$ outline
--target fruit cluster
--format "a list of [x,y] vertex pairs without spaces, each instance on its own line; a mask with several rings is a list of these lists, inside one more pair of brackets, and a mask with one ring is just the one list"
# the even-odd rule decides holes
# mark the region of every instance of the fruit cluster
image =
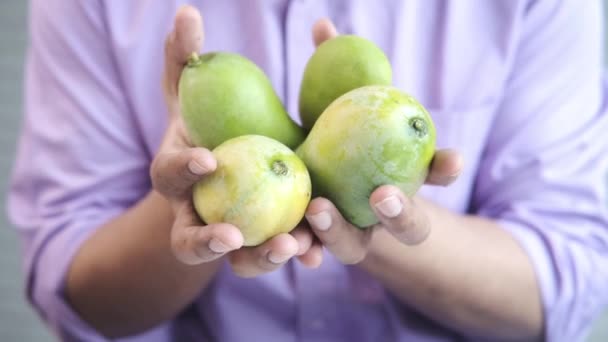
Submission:
[[386,184],[396,185],[407,195],[414,195],[424,181],[435,150],[435,128],[428,112],[412,97],[393,87],[391,65],[381,49],[368,40],[354,35],[344,35],[327,40],[319,46],[306,65],[300,89],[299,108],[302,127],[292,121],[263,71],[245,57],[231,53],[217,52],[200,55],[193,53],[180,78],[179,95],[181,111],[189,136],[194,144],[212,150],[218,162],[218,170],[195,185],[193,199],[198,214],[206,223],[225,222],[234,224],[243,232],[246,246],[255,246],[280,233],[291,231],[301,220],[312,196],[322,196],[331,200],[349,222],[363,229],[378,222],[369,205],[369,196],[376,187]]

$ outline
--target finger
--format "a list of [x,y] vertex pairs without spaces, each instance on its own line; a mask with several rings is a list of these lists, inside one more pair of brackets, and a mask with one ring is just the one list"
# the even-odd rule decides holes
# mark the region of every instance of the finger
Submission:
[[199,11],[195,8],[188,5],[184,5],[179,8],[175,16],[173,29],[166,39],[165,44],[165,64],[164,87],[168,97],[175,98],[177,94],[178,82],[183,68],[192,52],[198,52],[201,50],[204,38],[202,17]]
[[298,251],[296,255],[300,256],[304,254],[309,250],[313,243],[314,238],[314,234],[311,232],[310,228],[303,226],[299,226],[290,233],[294,237],[298,243]]
[[173,252],[177,259],[186,264],[193,265],[209,262],[216,259],[233,250],[236,250],[242,247],[244,239],[239,229],[232,225],[224,223],[213,224],[206,226],[201,226],[191,205],[185,205],[177,212],[177,218],[171,232],[171,247]]
[[418,208],[413,200],[407,197],[397,188],[393,186],[386,185],[380,187],[374,191],[370,197],[370,203],[381,223],[393,236],[403,243],[410,245],[418,244],[424,241],[428,236],[430,232],[430,226],[427,215],[419,208]]
[[310,203],[305,216],[321,243],[344,264],[355,264],[363,260],[366,254],[368,245],[371,239],[372,229],[359,229],[348,223],[342,216],[330,201],[324,198],[315,198]]
[[184,149],[180,151],[161,153],[156,156],[150,168],[151,178],[154,188],[160,193],[166,196],[181,196],[188,193],[194,184],[204,176],[214,171],[217,167],[217,163],[211,151],[204,148],[196,147]]
[[314,24],[312,32],[313,34],[313,40],[316,47],[318,47],[321,43],[338,35],[338,33],[334,25],[329,18],[325,18],[320,19]]
[[448,149],[444,149],[436,151],[426,180],[426,184],[446,186],[454,182],[458,177],[463,167],[463,160],[461,154],[454,150]]
[[302,255],[297,256],[298,260],[305,266],[309,268],[317,268],[321,265],[323,258],[323,248],[321,242],[317,239],[315,239],[309,249]]
[[276,236],[267,241],[260,246],[243,248],[230,253],[229,258],[234,273],[241,277],[250,278],[276,270],[297,254],[299,248],[297,240],[290,234],[284,233]]

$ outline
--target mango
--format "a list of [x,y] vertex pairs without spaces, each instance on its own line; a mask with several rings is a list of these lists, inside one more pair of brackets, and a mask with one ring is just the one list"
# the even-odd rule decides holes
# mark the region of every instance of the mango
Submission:
[[392,85],[392,68],[387,58],[381,49],[372,42],[364,38],[353,35],[342,35],[322,42],[307,62],[300,87],[299,100],[299,112],[303,127],[307,130],[311,129],[317,119],[326,108],[337,98],[350,90],[369,85]]
[[304,142],[296,151],[308,168],[313,186],[313,195],[329,198],[349,222],[361,229],[379,222],[369,204],[369,197],[378,186],[389,184],[396,185],[408,196],[414,195],[424,182],[435,151],[436,131],[431,117],[424,107],[412,97],[391,86],[366,86],[348,92],[337,99],[326,109],[318,119]]
[[199,56],[196,52],[192,54],[180,77],[178,90],[181,113],[189,136],[193,144],[212,150],[225,141],[238,136],[252,134],[270,137],[292,148],[297,147],[304,139],[304,131],[289,116],[267,77],[257,65],[241,55],[227,52],[211,52]]
[[277,234],[290,232],[302,220],[311,196],[311,181],[305,165],[293,151],[278,141],[264,136],[254,135],[246,135],[230,139],[219,145],[212,151],[217,161],[217,170],[194,185],[193,200],[196,211],[203,221],[209,224],[221,222],[231,223],[240,229],[244,237],[244,246],[257,246]]

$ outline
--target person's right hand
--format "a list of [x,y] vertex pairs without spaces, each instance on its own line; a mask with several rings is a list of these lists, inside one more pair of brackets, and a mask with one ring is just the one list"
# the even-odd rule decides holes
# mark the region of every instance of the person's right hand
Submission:
[[163,88],[169,114],[168,125],[164,138],[150,168],[150,173],[154,189],[168,200],[175,214],[175,219],[171,232],[171,246],[176,257],[184,263],[192,265],[210,262],[228,254],[231,265],[236,274],[245,277],[252,277],[275,270],[296,255],[306,266],[315,267],[321,263],[322,249],[308,228],[297,228],[289,234],[279,234],[257,247],[243,247],[243,237],[239,229],[231,224],[221,223],[205,225],[197,215],[192,202],[192,188],[195,183],[216,169],[216,161],[212,153],[207,149],[193,146],[189,139],[180,113],[178,97],[178,84],[180,75],[189,55],[193,52],[200,52],[204,39],[202,18],[198,10],[189,6],[182,6],[175,15],[174,28],[167,38],[165,45],[165,60],[163,82]]

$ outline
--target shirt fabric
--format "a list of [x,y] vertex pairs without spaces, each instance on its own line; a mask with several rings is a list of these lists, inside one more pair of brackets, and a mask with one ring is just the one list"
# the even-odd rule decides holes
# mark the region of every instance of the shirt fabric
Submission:
[[[454,211],[492,217],[516,238],[533,262],[542,293],[547,341],[577,341],[585,338],[591,323],[608,301],[608,236],[605,185],[608,120],[605,109],[607,90],[603,74],[602,6],[600,1],[471,0],[467,1],[416,0],[392,1],[335,0],[165,1],[33,0],[30,11],[30,44],[27,56],[25,107],[22,130],[9,196],[9,213],[23,241],[28,298],[51,328],[67,341],[104,341],[65,301],[65,273],[74,253],[96,228],[128,209],[152,189],[147,171],[166,127],[167,114],[161,90],[164,38],[170,31],[178,5],[190,3],[202,11],[206,35],[204,52],[221,50],[244,54],[263,69],[289,112],[297,121],[297,99],[304,66],[314,49],[310,32],[315,19],[331,17],[340,33],[356,34],[374,41],[386,54],[394,69],[394,85],[417,98],[430,111],[437,128],[437,146],[459,149],[466,163],[459,180],[449,188],[424,186],[419,194]],[[143,334],[119,341],[463,341],[476,339],[441,326],[396,300],[382,285],[355,266],[343,266],[328,253],[321,268],[310,271],[294,260],[275,272],[252,279],[237,278],[225,264],[201,297],[173,320]]]

